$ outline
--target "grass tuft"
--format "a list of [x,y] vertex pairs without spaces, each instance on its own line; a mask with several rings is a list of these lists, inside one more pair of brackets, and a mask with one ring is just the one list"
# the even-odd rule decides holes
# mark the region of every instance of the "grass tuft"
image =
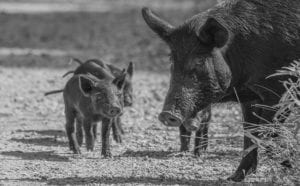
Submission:
[[[276,113],[273,121],[268,121],[263,118],[259,118],[266,123],[262,125],[256,125],[248,129],[245,133],[255,144],[244,151],[245,155],[250,152],[256,147],[261,148],[260,154],[262,161],[266,164],[271,167],[271,172],[273,176],[273,181],[280,184],[295,185],[299,185],[300,181],[299,177],[300,173],[300,141],[299,137],[300,123],[300,70],[300,61],[294,61],[290,66],[284,67],[276,72],[276,73],[268,77],[289,76],[289,78],[282,83],[286,91],[282,96],[278,104],[271,107],[263,105],[255,105],[261,108],[275,111]],[[256,138],[253,133],[260,134]]]

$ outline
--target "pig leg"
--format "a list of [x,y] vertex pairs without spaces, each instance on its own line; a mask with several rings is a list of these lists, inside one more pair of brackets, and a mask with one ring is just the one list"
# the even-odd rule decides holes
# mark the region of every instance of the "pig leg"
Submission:
[[94,123],[92,127],[94,137],[94,141],[96,141],[97,137],[97,128],[98,124],[96,123]]
[[79,154],[81,153],[80,150],[76,137],[76,133],[74,124],[75,122],[75,115],[76,115],[74,110],[66,107],[65,109],[66,125],[66,131],[69,142],[69,143],[70,150],[72,150],[74,154]]
[[[249,174],[256,171],[258,161],[257,157],[258,153],[257,148],[255,148],[245,156],[242,159],[239,166],[234,174],[227,179],[230,180],[238,182],[243,180],[247,174]],[[254,111],[257,115],[261,115],[262,110],[259,108],[254,108],[250,106],[254,103],[252,102],[248,103],[242,104],[242,109],[244,117],[244,124],[243,122],[244,131],[246,131],[250,129],[252,130],[256,128],[257,128],[257,124],[259,123],[259,118],[254,115],[253,114]],[[244,135],[244,150],[248,149],[248,148],[254,144],[250,138]],[[259,133],[255,132],[251,132],[252,135],[257,137]]]
[[112,124],[113,138],[117,143],[122,143],[121,134],[121,133],[120,129],[118,125],[120,125],[119,121],[120,123],[120,121],[119,117],[115,117],[117,118],[113,118]]
[[186,129],[182,124],[179,128],[180,134],[181,147],[180,150],[181,152],[186,151],[190,150],[189,149],[191,134],[191,132]]
[[111,157],[112,155],[110,149],[110,142],[109,138],[110,134],[110,131],[112,127],[112,119],[104,118],[103,117],[102,124],[101,136],[102,138],[102,155],[105,157]]
[[209,123],[208,123],[211,119],[211,107],[209,106],[210,107],[202,111],[201,119],[201,123],[204,123],[202,124],[201,124],[199,129],[196,131],[195,138],[195,142],[194,155],[198,156],[200,155],[202,150],[206,150],[208,146],[208,131]]
[[84,119],[83,124],[84,129],[85,133],[86,143],[86,147],[88,151],[93,151],[94,149],[94,142],[95,142],[94,138],[93,125],[96,124],[91,121],[87,119]]
[[195,142],[194,155],[199,156],[200,156],[201,152],[202,151],[206,150],[208,146],[208,126],[210,125],[206,124],[202,124],[201,129],[197,130],[195,136],[196,134],[195,138]]
[[82,119],[77,117],[76,120],[76,135],[78,144],[81,148],[83,141],[83,134],[82,123]]
[[117,117],[117,125],[119,130],[121,134],[125,134],[124,130],[122,126],[123,124],[121,120],[121,117]]

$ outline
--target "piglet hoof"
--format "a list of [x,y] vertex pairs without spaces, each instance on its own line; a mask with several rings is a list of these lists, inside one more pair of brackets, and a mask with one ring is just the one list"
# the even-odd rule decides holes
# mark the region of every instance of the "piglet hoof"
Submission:
[[81,154],[81,152],[79,148],[72,148],[71,151],[73,151],[74,154]]
[[125,132],[122,126],[126,125],[124,123],[120,123],[119,129],[121,134],[125,134]]
[[188,145],[182,145],[180,149],[180,152],[185,152],[189,151],[189,149]]
[[77,139],[79,147],[81,147],[83,143],[83,140],[81,139]]
[[196,157],[200,157],[200,155],[207,149],[202,149],[198,148],[194,150],[194,154]]
[[196,157],[200,157],[201,153],[200,150],[194,150],[194,154]]
[[239,170],[237,171],[231,176],[226,179],[229,181],[240,182],[244,180],[245,176],[245,175],[244,171],[241,171]]
[[122,128],[120,128],[120,131],[123,136],[125,133],[124,129]]
[[113,138],[117,143],[122,143],[122,139],[121,135],[114,135]]
[[88,142],[87,144],[86,142],[86,147],[87,151],[94,151],[94,146],[93,142]]
[[86,147],[87,151],[94,151],[94,145],[90,144],[87,144]]
[[198,157],[204,152],[207,150],[207,146],[201,146],[203,147],[198,147],[194,149],[194,155]]
[[94,151],[94,148],[90,147],[87,147],[87,151]]
[[111,152],[109,151],[104,151],[106,152],[102,152],[102,157],[105,158],[111,158],[112,156]]

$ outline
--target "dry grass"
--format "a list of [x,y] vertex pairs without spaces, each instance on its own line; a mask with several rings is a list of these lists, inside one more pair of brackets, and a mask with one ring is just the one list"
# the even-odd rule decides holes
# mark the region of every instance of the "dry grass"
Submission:
[[[274,74],[268,77],[269,78],[276,76],[289,76],[288,80],[281,82],[287,91],[282,97],[277,105],[270,107],[259,105],[258,106],[264,109],[274,110],[276,113],[273,121],[268,121],[263,125],[258,125],[254,128],[248,130],[246,133],[255,143],[255,145],[246,150],[245,153],[249,153],[253,148],[258,146],[261,150],[260,155],[263,159],[262,162],[267,164],[272,167],[271,172],[273,176],[273,181],[278,184],[295,185],[299,185],[300,165],[300,140],[299,135],[300,125],[299,121],[300,115],[300,62],[294,61],[289,67],[285,67],[281,70],[279,70]],[[289,160],[292,168],[283,167],[282,163],[287,160]],[[254,132],[259,133],[259,139],[250,134]],[[278,137],[273,138],[274,133],[278,135]],[[265,118],[259,118],[263,120]],[[280,121],[286,121],[283,123]]]

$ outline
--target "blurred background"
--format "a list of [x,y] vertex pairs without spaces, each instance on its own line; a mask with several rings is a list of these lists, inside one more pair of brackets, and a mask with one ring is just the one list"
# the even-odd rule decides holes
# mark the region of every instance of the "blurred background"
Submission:
[[130,61],[135,62],[137,70],[162,71],[168,69],[168,48],[145,24],[140,13],[141,7],[146,6],[150,7],[166,19],[175,25],[177,25],[187,18],[208,8],[215,4],[216,0],[107,0],[0,0],[0,65],[10,67],[37,67],[58,68],[67,67],[70,57],[75,57],[83,60],[90,58],[100,58],[110,63],[117,64],[126,64]]

